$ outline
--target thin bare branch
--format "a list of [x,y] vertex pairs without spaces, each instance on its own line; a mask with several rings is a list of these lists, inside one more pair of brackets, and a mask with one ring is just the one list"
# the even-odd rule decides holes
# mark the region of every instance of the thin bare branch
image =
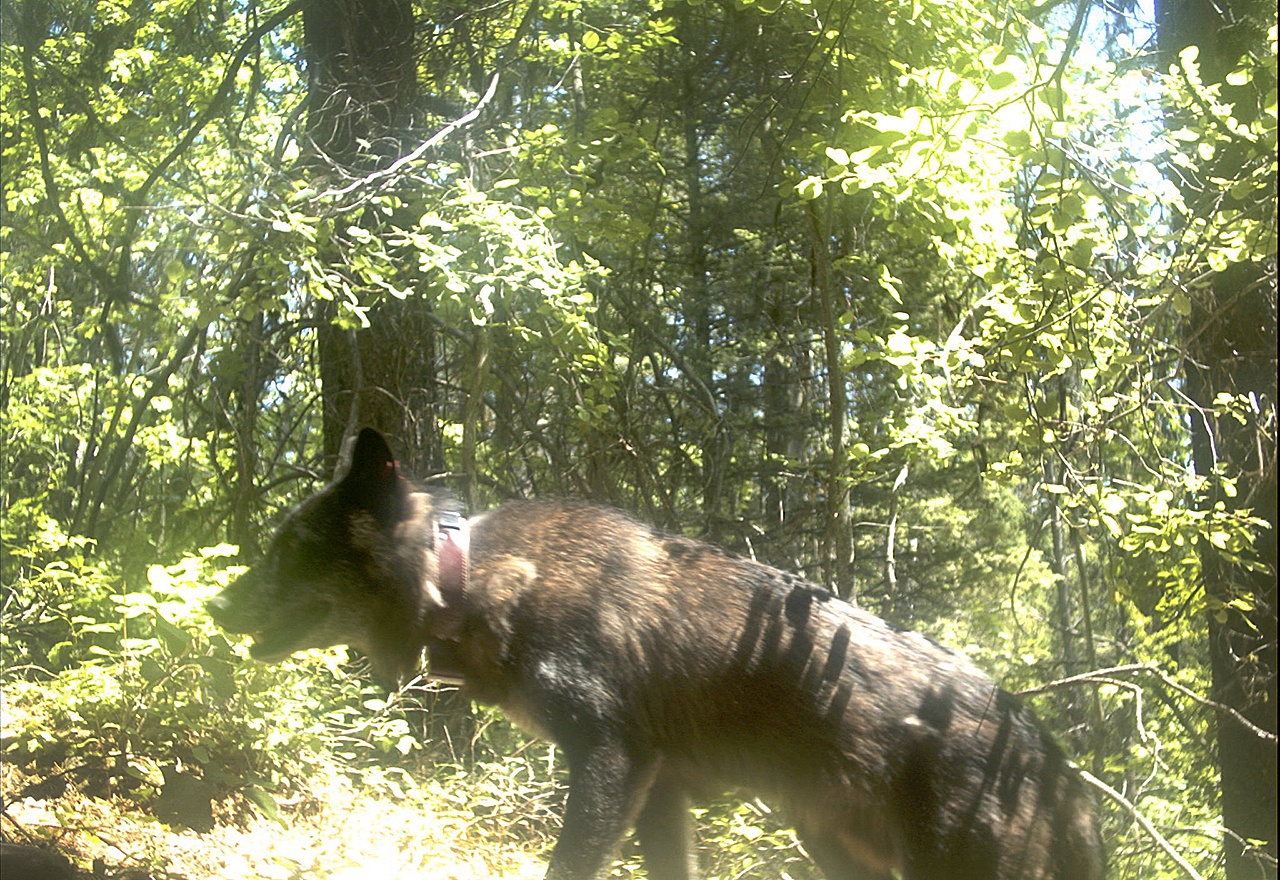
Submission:
[[1245,717],[1237,710],[1227,705],[1202,696],[1194,691],[1175,681],[1162,671],[1149,664],[1129,664],[1087,672],[1016,692],[1018,696],[1027,696],[1086,681],[1104,681],[1110,676],[1129,673],[1139,673],[1154,676],[1170,688],[1200,704],[1228,716],[1264,741],[1274,744],[1280,741],[1277,735],[1258,726]]
[[1077,768],[1084,781],[1104,794],[1122,807],[1139,825],[1143,830],[1191,880],[1205,880],[1202,876],[1186,859],[1182,857],[1172,845],[1136,807],[1121,793],[1082,768]]

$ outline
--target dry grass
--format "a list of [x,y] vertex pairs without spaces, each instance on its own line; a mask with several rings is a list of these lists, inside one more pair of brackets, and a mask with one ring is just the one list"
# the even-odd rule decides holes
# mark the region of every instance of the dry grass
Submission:
[[[424,758],[411,775],[397,769],[355,768],[335,762],[294,783],[292,796],[278,803],[278,817],[269,819],[240,796],[215,803],[213,829],[203,833],[163,824],[135,800],[124,796],[96,796],[91,785],[79,786],[75,772],[62,777],[56,767],[35,771],[7,762],[0,766],[3,818],[0,828],[4,840],[53,848],[71,860],[84,876],[112,880],[501,880],[541,880],[559,822],[565,788],[554,751],[543,744],[515,744],[511,752],[473,761],[469,772]],[[728,801],[706,812],[700,810],[700,855],[705,877],[726,880],[811,880],[817,876],[796,840],[762,806]],[[635,846],[627,845],[610,875],[618,880],[642,877]],[[6,701],[5,729],[24,709]],[[66,777],[65,787],[47,782]],[[8,742],[13,734],[6,729],[0,739]]]
[[533,843],[520,844],[513,835],[497,841],[467,812],[450,807],[445,799],[422,793],[402,799],[361,791],[336,774],[312,785],[308,796],[282,808],[278,822],[256,815],[225,823],[204,834],[167,827],[125,799],[88,797],[71,786],[57,798],[11,798],[33,781],[11,765],[4,768],[4,839],[54,846],[87,874],[98,864],[99,876],[140,880],[227,880],[233,878],[344,880],[476,880],[483,878],[535,879],[545,872],[545,860]]

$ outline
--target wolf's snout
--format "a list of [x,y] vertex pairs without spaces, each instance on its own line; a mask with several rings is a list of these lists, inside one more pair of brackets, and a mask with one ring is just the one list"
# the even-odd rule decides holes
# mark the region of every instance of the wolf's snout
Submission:
[[243,613],[236,611],[238,607],[233,598],[228,596],[225,590],[207,601],[205,607],[208,614],[219,627],[228,633],[243,633],[248,632],[251,626]]
[[205,607],[208,614],[220,627],[226,628],[226,621],[230,611],[230,603],[221,593],[206,602]]

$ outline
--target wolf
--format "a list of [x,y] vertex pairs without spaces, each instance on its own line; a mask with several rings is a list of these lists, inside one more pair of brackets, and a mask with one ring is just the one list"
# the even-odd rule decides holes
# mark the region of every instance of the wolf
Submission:
[[546,880],[591,880],[605,874],[622,839],[634,828],[648,875],[655,880],[694,880],[697,875],[690,798],[738,790],[782,808],[817,867],[831,880],[1096,880],[1104,868],[1097,812],[1080,774],[1029,710],[964,658],[915,633],[898,629],[803,579],[688,538],[656,531],[616,511],[582,503],[511,502],[464,521],[445,495],[405,480],[384,437],[365,428],[336,479],[289,513],[262,559],[209,603],[210,614],[227,632],[252,635],[251,657],[275,662],[301,649],[347,643],[368,655],[382,674],[401,679],[419,672],[424,648],[432,675],[460,683],[474,700],[498,705],[518,724],[557,743],[569,767],[569,791],[561,832],[550,857]]

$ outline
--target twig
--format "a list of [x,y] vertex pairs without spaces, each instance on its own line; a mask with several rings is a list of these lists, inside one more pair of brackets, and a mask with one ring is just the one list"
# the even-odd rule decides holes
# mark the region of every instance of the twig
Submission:
[[1204,880],[1201,874],[1174,849],[1172,845],[1154,826],[1124,795],[1082,768],[1077,768],[1082,780],[1105,794],[1124,808],[1151,838],[1182,870],[1191,880]]
[[1051,690],[1061,686],[1087,681],[1105,680],[1107,676],[1124,673],[1145,673],[1155,676],[1172,689],[1200,704],[1229,716],[1263,741],[1275,744],[1280,742],[1280,737],[1256,725],[1232,707],[1204,697],[1174,680],[1157,668],[1149,664],[1130,664],[1083,673],[1016,692],[1016,696],[1027,696]]

